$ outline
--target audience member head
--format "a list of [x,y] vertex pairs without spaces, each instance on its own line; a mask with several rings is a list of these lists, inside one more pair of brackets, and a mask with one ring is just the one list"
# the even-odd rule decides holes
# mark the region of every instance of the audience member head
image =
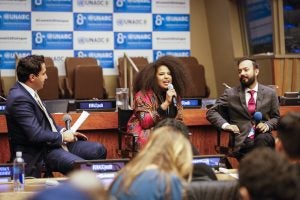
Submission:
[[172,118],[166,118],[160,121],[155,125],[154,130],[161,127],[168,126],[172,127],[176,129],[182,133],[183,133],[184,136],[188,138],[191,134],[188,128],[182,121]]
[[39,192],[32,197],[31,200],[53,200],[62,199],[85,200],[109,200],[110,198],[106,190],[99,179],[94,172],[83,170],[79,171],[75,171],[70,174],[69,180],[65,183],[60,184],[56,187],[48,188]]
[[262,147],[253,150],[242,159],[239,166],[239,177],[240,193],[243,200],[247,200],[249,199],[254,200],[269,199],[284,200],[288,200],[297,199],[298,185],[298,181],[296,175],[295,169],[287,160],[283,155],[277,153],[271,149],[266,147],[262,148]]
[[162,174],[173,173],[183,180],[190,181],[192,172],[192,152],[190,143],[188,139],[179,131],[172,127],[168,126],[166,127],[161,127],[154,130],[150,136],[150,138],[145,147],[137,154],[135,158],[128,163],[119,173],[124,177],[123,186],[125,191],[129,191],[128,190],[130,186],[137,176],[147,169],[150,166],[156,166],[157,168]]
[[239,59],[237,63],[238,67],[238,72],[241,85],[246,88],[246,87],[251,88],[256,85],[259,72],[259,68],[257,63],[256,60],[246,57],[242,57],[244,58]]
[[296,161],[300,161],[300,113],[298,112],[290,112],[284,116],[279,119],[277,132],[278,134],[276,140],[276,150],[280,152],[284,152],[290,160]]
[[[189,138],[191,135],[191,133],[188,128],[182,121],[172,118],[166,118],[161,121],[160,121],[155,125],[154,130],[161,127],[168,126],[172,127],[176,129],[182,133],[185,137]],[[192,144],[192,149],[193,155],[199,155],[199,152],[197,148],[193,145]]]
[[[159,94],[163,90],[167,90],[168,83],[172,83],[178,95],[178,96],[182,96],[187,85],[187,77],[186,73],[187,73],[184,69],[184,64],[177,58],[173,56],[162,56],[157,60],[153,63],[146,66],[140,71],[136,77],[134,85],[134,92],[143,91],[153,90],[155,94]],[[164,77],[164,73],[162,73],[166,71],[168,72],[168,77]],[[168,82],[162,82],[166,80]]]
[[101,182],[99,178],[97,178],[97,174],[91,171],[83,170],[79,170],[81,171],[74,171],[74,172],[70,174],[70,184],[72,185],[80,191],[84,193],[92,199],[95,200],[104,200],[109,199],[109,197],[106,190]]

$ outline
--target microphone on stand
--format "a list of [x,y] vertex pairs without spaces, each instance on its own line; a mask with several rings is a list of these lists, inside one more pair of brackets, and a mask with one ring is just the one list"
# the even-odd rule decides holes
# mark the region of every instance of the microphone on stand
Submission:
[[[177,105],[176,96],[172,96],[172,100],[175,107],[177,107]],[[170,83],[168,85],[168,90],[174,89],[173,85]]]
[[0,95],[0,99],[4,100],[5,102],[7,99]]
[[222,84],[225,88],[230,89],[231,87],[225,83],[222,83]]
[[65,114],[63,117],[63,121],[65,122],[66,129],[69,130],[70,130],[70,126],[72,119],[72,118],[69,114]]

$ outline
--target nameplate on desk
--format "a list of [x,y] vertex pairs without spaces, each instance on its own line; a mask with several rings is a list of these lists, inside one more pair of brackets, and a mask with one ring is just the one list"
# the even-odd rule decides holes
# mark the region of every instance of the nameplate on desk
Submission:
[[74,165],[74,169],[81,170],[87,170],[92,171],[96,173],[98,178],[100,178],[101,182],[107,187],[111,184],[114,179],[119,171],[129,162],[129,159],[108,159],[104,160],[93,160],[75,161]]
[[115,111],[116,106],[116,102],[115,99],[110,99],[112,100],[76,100],[76,110],[79,111],[83,110],[90,111]]
[[186,108],[201,108],[202,106],[202,99],[200,98],[183,98],[181,101],[183,107]]
[[12,180],[13,172],[12,174],[13,168],[13,164],[0,164],[0,183],[4,183],[8,182]]
[[0,102],[0,114],[3,114],[5,112],[6,104],[5,102]]
[[116,172],[122,169],[129,161],[129,159],[108,159],[104,160],[93,160],[75,161],[74,166],[75,169],[88,170],[99,173],[102,172]]
[[216,99],[207,98],[203,98],[202,101],[202,108],[207,108],[208,109],[212,107],[216,102]]

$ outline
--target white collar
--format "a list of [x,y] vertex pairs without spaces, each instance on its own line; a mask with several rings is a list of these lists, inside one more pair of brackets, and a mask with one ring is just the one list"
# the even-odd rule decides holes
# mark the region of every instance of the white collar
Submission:
[[35,94],[37,92],[30,87],[23,83],[19,81],[18,81],[25,89],[26,90],[29,92],[32,97],[35,97]]
[[254,90],[256,93],[258,90],[258,82],[253,89],[247,88],[245,90],[246,93],[251,90]]

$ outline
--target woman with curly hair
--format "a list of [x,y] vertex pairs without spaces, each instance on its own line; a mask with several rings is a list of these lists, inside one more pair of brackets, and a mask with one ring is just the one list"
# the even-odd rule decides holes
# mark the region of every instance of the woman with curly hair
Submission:
[[[173,56],[164,56],[159,58],[156,62],[149,64],[140,71],[137,76],[134,83],[134,104],[133,106],[134,112],[129,121],[127,127],[127,132],[131,133],[138,136],[137,143],[137,148],[140,149],[146,144],[151,128],[155,126],[160,120],[167,118],[175,118],[182,121],[182,109],[181,98],[184,94],[187,83],[186,72],[185,72],[183,63],[177,58]],[[173,89],[168,88],[169,83],[173,85]],[[172,101],[173,96],[176,100],[176,105]]]
[[180,200],[186,198],[186,187],[188,182],[190,182],[193,168],[192,161],[192,152],[190,143],[183,133],[176,128],[169,126],[164,126],[156,129],[152,132],[148,142],[142,150],[123,168],[110,186],[110,193],[117,199],[122,199],[124,200],[129,199],[133,200],[138,199],[150,200],[161,199]]

